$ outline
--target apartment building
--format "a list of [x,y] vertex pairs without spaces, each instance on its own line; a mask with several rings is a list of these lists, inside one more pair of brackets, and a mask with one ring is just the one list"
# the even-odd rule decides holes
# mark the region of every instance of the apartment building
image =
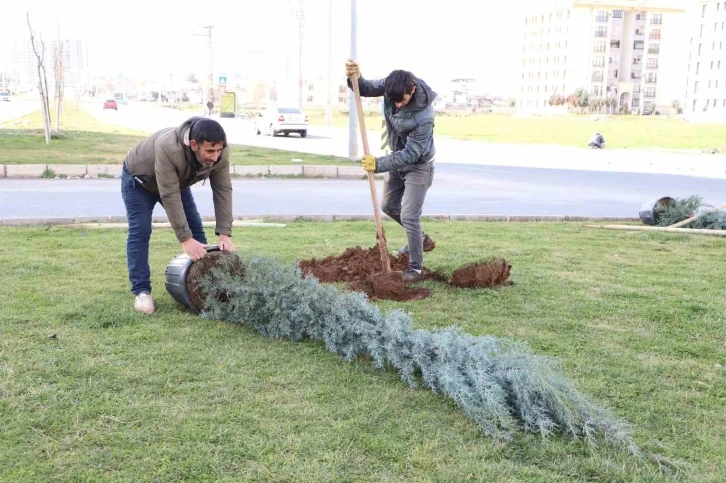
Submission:
[[[82,40],[62,40],[64,81],[66,86],[74,86],[82,83],[87,74],[88,64],[87,42]],[[11,51],[11,65],[13,69],[17,73],[18,83],[23,86],[34,86],[38,84],[37,61],[30,39],[13,41]],[[58,47],[58,39],[46,43],[44,59],[49,86],[54,80],[54,53]],[[40,48],[39,42],[36,48]]]
[[616,99],[619,106],[627,106],[629,110],[657,110],[668,113],[673,101],[682,98],[682,80],[687,58],[686,12],[683,1],[673,0],[544,0],[536,11],[530,12],[524,19],[525,26],[519,106],[525,110],[540,110],[547,107],[553,95],[568,96],[580,88],[585,89],[593,96]]
[[726,51],[723,46],[726,42],[726,1],[710,1],[697,1],[691,13],[689,53],[687,73],[684,112],[691,118],[697,119],[726,121]]

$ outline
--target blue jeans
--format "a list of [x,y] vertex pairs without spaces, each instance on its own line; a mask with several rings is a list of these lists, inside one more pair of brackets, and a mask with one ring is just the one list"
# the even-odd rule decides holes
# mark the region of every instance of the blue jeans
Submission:
[[[121,192],[125,207],[129,227],[127,241],[127,263],[132,294],[137,295],[142,292],[151,293],[151,282],[149,262],[149,243],[152,230],[152,216],[156,203],[162,203],[159,195],[149,191],[135,181],[124,164],[121,180]],[[181,190],[181,198],[184,210],[193,238],[201,243],[207,243],[201,219],[190,188]]]
[[385,178],[381,208],[384,213],[403,226],[406,231],[409,250],[409,269],[423,270],[423,230],[420,223],[423,205],[427,192],[433,181],[434,173],[434,162],[424,164],[418,164],[387,172]]

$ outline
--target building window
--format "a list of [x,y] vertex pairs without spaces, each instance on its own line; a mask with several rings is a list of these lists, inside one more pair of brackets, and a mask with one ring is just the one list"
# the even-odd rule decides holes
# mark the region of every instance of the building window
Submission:
[[701,55],[702,48],[702,44],[700,43],[699,42],[698,48],[697,55]]
[[641,58],[639,57],[634,57],[633,60],[633,65],[641,65]]
[[600,67],[604,66],[604,57],[595,57],[593,60],[593,66]]
[[620,48],[620,40],[611,40],[610,45],[611,48]]
[[713,107],[715,108],[717,104],[717,99],[713,99]]
[[657,81],[657,74],[650,72],[646,74],[646,82],[651,83],[656,83]]
[[607,33],[607,30],[605,26],[597,26],[595,32],[595,36],[598,37],[606,37]]
[[606,48],[606,44],[605,41],[599,41],[595,43],[594,48],[594,52],[605,52]]
[[613,10],[612,14],[613,18],[622,18],[622,15],[623,11],[621,10]]
[[698,101],[694,100],[693,101],[692,110],[695,111],[696,107],[696,102]]
[[596,21],[599,22],[607,22],[608,18],[608,15],[606,11],[597,11],[596,16]]
[[702,8],[702,17],[706,16],[705,15],[707,5],[703,5]]
[[694,83],[694,94],[698,93],[699,82],[697,79]]
[[653,14],[651,20],[651,24],[656,25],[658,25],[662,24],[662,14]]
[[309,91],[313,91],[314,90],[314,86],[313,85],[309,85],[308,88]]
[[703,37],[703,34],[705,25],[703,23],[700,27],[700,35],[698,36]]
[[649,35],[649,39],[660,39],[661,37],[661,33],[660,29],[654,29],[650,31]]
[[592,77],[592,81],[599,82],[603,81],[603,75],[602,71],[597,71],[593,73]]
[[644,41],[635,41],[633,47],[633,48],[637,50],[640,50],[644,49]]
[[659,44],[650,44],[649,46],[648,53],[653,54],[658,54],[659,52]]
[[307,102],[313,102],[313,98],[312,96],[308,96],[307,98]]
[[644,93],[644,97],[647,98],[654,98],[655,96],[655,87],[646,87]]
[[637,14],[636,15],[636,20],[641,20],[641,14],[639,13]]
[[719,80],[716,80],[715,83],[715,89],[718,89],[719,85]]
[[656,58],[648,58],[647,61],[647,68],[652,68],[654,69],[658,67],[658,59]]
[[718,26],[718,22],[717,21],[714,25],[714,31],[717,31]]

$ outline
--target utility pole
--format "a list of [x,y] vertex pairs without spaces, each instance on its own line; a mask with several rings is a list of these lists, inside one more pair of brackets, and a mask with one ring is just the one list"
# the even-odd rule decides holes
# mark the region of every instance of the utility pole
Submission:
[[303,109],[303,71],[302,63],[303,55],[303,45],[304,11],[302,0],[300,0],[298,12],[298,30],[299,36],[298,49],[299,47],[298,56],[298,105],[299,109]]
[[213,25],[203,27],[207,30],[207,36],[209,59],[209,75],[208,79],[209,85],[208,84],[209,89],[208,98],[214,100],[214,82],[213,59],[213,54],[212,33]]
[[332,124],[332,108],[331,104],[332,90],[332,0],[328,0],[328,63],[327,96],[326,113],[325,111],[326,126],[330,127]]
[[[353,91],[349,91],[349,161],[358,161],[357,130],[356,102]],[[357,4],[356,0],[351,0],[351,45],[350,58],[357,62]]]
[[[209,25],[202,27],[207,32],[204,34],[189,34],[195,36],[202,36],[206,37],[207,41],[208,54],[209,60],[209,70],[207,84],[208,82],[207,100],[214,99],[214,82],[213,59],[213,52],[212,33],[213,25]],[[202,104],[205,105],[206,103],[204,97],[202,95]],[[159,93],[159,101],[161,98],[161,93]]]

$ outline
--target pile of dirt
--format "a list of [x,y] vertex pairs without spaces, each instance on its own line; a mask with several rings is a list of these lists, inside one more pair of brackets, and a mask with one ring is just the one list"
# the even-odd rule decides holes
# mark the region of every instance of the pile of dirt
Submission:
[[[324,283],[340,282],[349,284],[350,289],[365,293],[370,299],[383,298],[400,301],[413,300],[420,300],[430,295],[430,290],[423,288],[408,288],[404,294],[388,294],[373,290],[372,277],[383,272],[378,245],[368,249],[363,249],[359,246],[348,248],[340,256],[332,256],[319,260],[313,259],[298,261],[303,276],[313,276]],[[460,288],[480,288],[506,284],[512,267],[503,259],[497,258],[466,266],[456,270],[451,278],[439,273],[424,269],[423,273],[424,279],[444,282]],[[390,255],[391,270],[402,272],[407,268],[409,260],[408,253],[398,256]]]
[[244,276],[245,272],[244,266],[240,258],[233,253],[217,251],[208,252],[203,258],[192,263],[187,273],[186,281],[187,291],[190,299],[194,306],[199,310],[204,309],[204,300],[203,295],[198,287],[198,282],[208,275],[213,268],[218,268],[227,265],[231,273],[235,275]]
[[449,283],[454,286],[462,288],[483,288],[510,283],[508,280],[512,267],[503,258],[494,258],[477,263],[474,263],[458,269],[453,272],[451,279]]

